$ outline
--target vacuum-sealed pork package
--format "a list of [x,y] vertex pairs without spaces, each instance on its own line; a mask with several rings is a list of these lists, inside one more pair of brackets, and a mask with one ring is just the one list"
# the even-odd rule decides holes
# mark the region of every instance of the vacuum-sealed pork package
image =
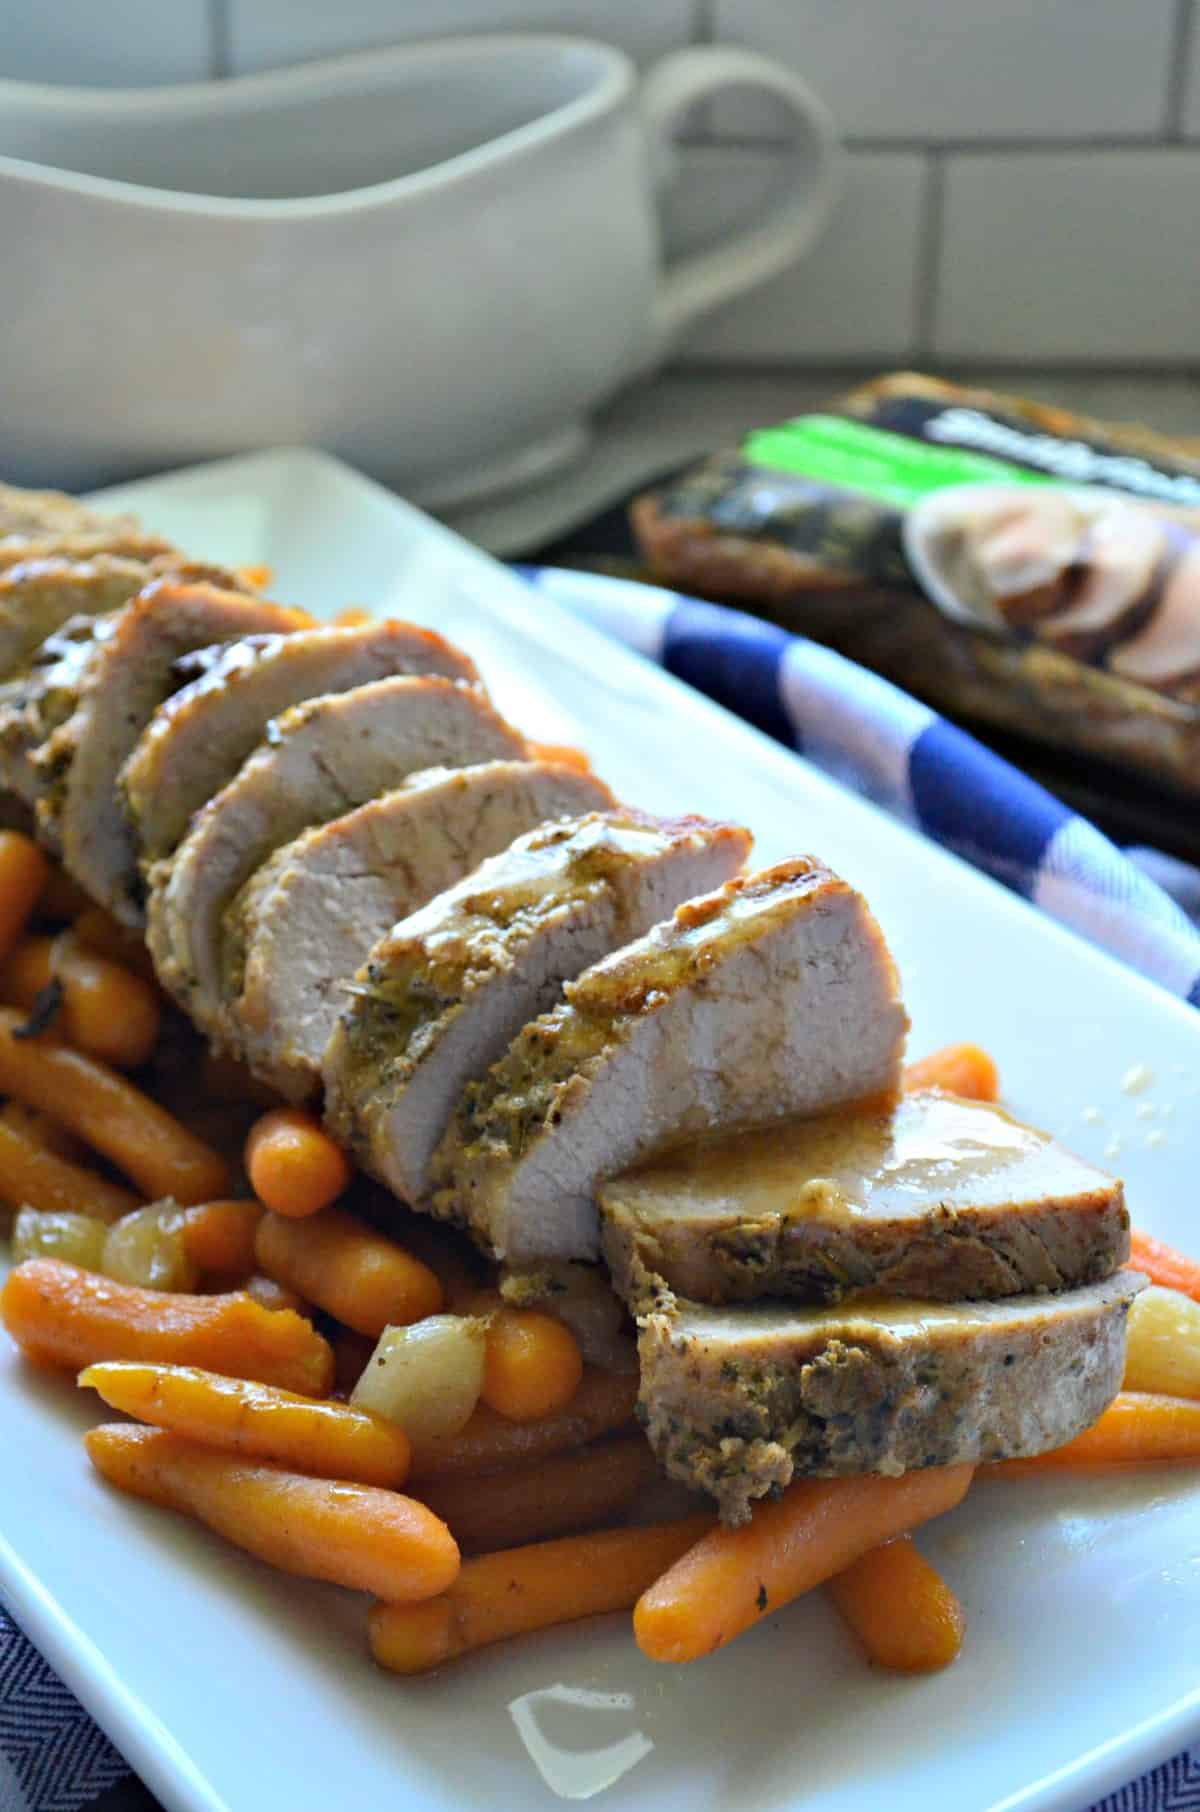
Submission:
[[1112,763],[1181,793],[1200,794],[1200,458],[1149,430],[1109,425],[1021,399],[904,373],[876,379],[824,410],[751,433],[739,449],[716,455],[680,478],[635,500],[631,516],[644,559],[658,581],[747,607],[834,646],[958,717]]

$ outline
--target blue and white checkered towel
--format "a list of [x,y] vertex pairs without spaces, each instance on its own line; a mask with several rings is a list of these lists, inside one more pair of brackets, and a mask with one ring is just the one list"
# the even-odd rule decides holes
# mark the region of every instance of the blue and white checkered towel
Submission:
[[882,678],[822,646],[749,616],[640,583],[558,568],[522,567],[521,573],[539,592],[640,652],[801,753],[838,779],[1028,898],[1062,922],[1194,1005],[1200,1006],[1200,930],[1185,908],[1200,906],[1200,874],[1155,852],[1122,852],[1090,824],[974,739]]
[[[1147,851],[1140,866],[1039,787],[924,706],[834,653],[738,613],[641,585],[558,569],[523,568],[534,587],[805,754],[828,771],[982,868],[1176,994],[1200,1006],[1200,934],[1183,907],[1200,908],[1200,876],[1193,870]],[[121,1759],[14,1624],[0,1611],[0,1812],[81,1812],[103,1795],[104,1812],[133,1812],[147,1803]],[[1093,1812],[1177,1812],[1200,1807],[1200,1752],[1177,1757],[1106,1800]]]

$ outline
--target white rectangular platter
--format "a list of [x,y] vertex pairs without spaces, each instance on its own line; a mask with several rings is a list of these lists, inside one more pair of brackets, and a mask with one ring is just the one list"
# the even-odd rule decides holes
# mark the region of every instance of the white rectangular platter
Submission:
[[[1071,1812],[1200,1734],[1200,1487],[1195,1472],[1150,1471],[1133,1479],[982,1484],[921,1542],[962,1596],[970,1624],[963,1658],[943,1675],[913,1682],[870,1672],[818,1593],[699,1666],[670,1670],[642,1660],[621,1617],[491,1650],[440,1676],[406,1683],[377,1674],[365,1654],[363,1601],[274,1574],[174,1518],[116,1497],[91,1476],[76,1436],[93,1416],[68,1383],[28,1372],[0,1336],[0,1591],[26,1628],[172,1812],[304,1812],[324,1806],[431,1812],[535,1812],[598,1792],[611,1812],[767,1812],[801,1805],[808,1812]],[[1115,1137],[1136,1221],[1186,1246],[1200,1247],[1200,1014],[1162,994],[661,672],[558,612],[482,554],[339,464],[311,452],[285,452],[210,465],[105,494],[201,557],[270,564],[273,595],[329,615],[350,602],[423,621],[464,644],[504,710],[535,736],[581,744],[620,795],[651,810],[702,812],[746,821],[762,861],[814,850],[866,891],[901,963],[917,1052],[954,1038],[977,1038],[997,1055],[1011,1104],[1097,1161]],[[1155,1080],[1136,1100],[1119,1087],[1131,1064],[1148,1064]]]

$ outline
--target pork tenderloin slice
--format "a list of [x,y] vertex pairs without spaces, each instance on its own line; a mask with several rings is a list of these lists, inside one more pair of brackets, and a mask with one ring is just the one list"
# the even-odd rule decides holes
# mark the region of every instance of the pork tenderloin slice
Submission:
[[233,778],[199,813],[173,856],[150,867],[146,937],[161,981],[202,1029],[223,1043],[228,1036],[224,1004],[224,913],[238,891],[275,850],[310,827],[341,816],[402,782],[409,774],[431,766],[461,767],[492,759],[522,757],[526,742],[492,707],[478,688],[437,675],[393,677],[294,706],[267,725],[264,741]]
[[715,1140],[703,1139],[601,1184],[599,1194],[603,1251],[621,1295],[636,1303],[661,1279],[680,1296],[707,1303],[744,1302],[767,1296],[831,1303],[869,1291],[947,1301],[1068,1288],[1107,1277],[1129,1257],[1129,1223],[1121,1183],[1078,1159],[1045,1133],[1023,1125],[998,1107],[928,1090],[889,1104],[871,1104]]
[[156,561],[176,553],[165,540],[138,532],[123,532],[119,530],[80,534],[23,536],[18,534],[0,538],[0,572],[9,572],[17,565],[38,564],[47,560],[60,560],[70,564],[87,564],[98,558],[128,559],[148,568]]
[[[336,1133],[353,1147],[365,1167],[412,1204],[425,1205],[430,1191],[430,1159],[468,1081],[484,1073],[526,1021],[558,999],[562,983],[632,937],[640,936],[682,900],[737,871],[749,851],[750,835],[739,827],[690,818],[662,821],[628,807],[531,832],[401,923],[375,948],[355,982],[353,999],[330,1042],[323,1064],[327,1114]],[[445,1212],[462,1219],[452,1203]]]
[[691,1304],[666,1291],[639,1322],[640,1417],[653,1448],[671,1476],[711,1494],[729,1524],[747,1520],[753,1500],[780,1491],[796,1477],[872,1472],[895,1475],[914,1468],[1030,1456],[1063,1444],[1093,1423],[1120,1388],[1125,1360],[1125,1321],[1131,1302],[1146,1279],[1123,1270],[1107,1280],[1058,1294],[950,1305],[888,1298],[830,1308],[765,1301],[734,1308]]
[[157,705],[175,688],[175,662],[188,651],[258,632],[282,633],[312,623],[308,614],[208,584],[164,578],[150,584],[118,614],[114,627],[86,667],[75,710],[35,758],[56,775],[55,806],[60,818],[58,838],[65,867],[90,895],[123,922],[137,927],[143,920],[136,836],[117,789],[117,776]]
[[437,769],[414,775],[401,787],[287,844],[253,875],[226,913],[227,957],[232,986],[241,986],[229,1009],[234,1039],[255,1072],[291,1100],[306,1100],[319,1089],[321,1059],[348,997],[344,987],[389,929],[533,827],[615,804],[609,789],[589,772],[548,761],[497,761],[457,770]]
[[84,561],[54,557],[19,561],[0,573],[0,674],[10,674],[24,666],[42,643],[70,619],[105,614],[126,605],[153,575],[144,561],[104,552]]
[[434,1160],[440,1212],[458,1215],[494,1252],[515,1261],[597,1257],[599,1233],[596,1193],[600,1181],[671,1145],[710,1131],[752,1126],[896,1092],[907,1024],[894,966],[877,924],[860,895],[818,861],[798,857],[680,906],[672,919],[567,984],[561,1004],[526,1026],[488,1076],[468,1089]]
[[0,540],[98,534],[132,534],[138,532],[137,520],[129,515],[114,516],[95,509],[64,493],[46,490],[31,490],[0,482]]
[[389,675],[434,673],[470,682],[479,679],[473,662],[435,633],[404,622],[384,621],[357,628],[318,627],[286,635],[254,637],[221,648],[200,673],[159,705],[121,773],[121,785],[146,861],[168,855],[182,838],[193,815],[231,779],[262,739],[267,723],[289,707],[314,696],[343,692]]
[[61,776],[42,753],[49,741],[76,709],[86,676],[102,642],[114,632],[119,611],[97,616],[85,615],[68,618],[36,648],[23,671],[0,685],[0,785],[28,807],[40,838],[54,854],[60,853],[55,793]]

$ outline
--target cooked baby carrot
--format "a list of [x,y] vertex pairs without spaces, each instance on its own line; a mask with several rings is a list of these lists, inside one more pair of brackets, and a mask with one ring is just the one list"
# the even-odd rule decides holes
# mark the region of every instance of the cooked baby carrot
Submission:
[[509,1420],[521,1422],[535,1421],[563,1411],[571,1401],[583,1375],[583,1362],[577,1340],[564,1323],[541,1311],[504,1308],[494,1315],[487,1329],[482,1401]]
[[45,1212],[83,1213],[110,1224],[137,1207],[140,1198],[119,1185],[63,1157],[6,1119],[0,1119],[0,1200],[15,1208],[26,1205]]
[[1131,1232],[1130,1268],[1146,1274],[1153,1284],[1178,1291],[1200,1303],[1200,1262],[1189,1257],[1167,1243],[1134,1227]]
[[73,940],[81,949],[120,965],[146,983],[156,985],[155,971],[143,937],[136,931],[121,924],[100,906],[89,906],[74,919],[71,928]]
[[371,612],[364,607],[350,605],[341,609],[332,620],[332,626],[339,628],[354,628],[363,627],[369,624],[374,620]]
[[343,1404],[318,1400],[270,1386],[191,1367],[119,1361],[94,1364],[80,1372],[78,1384],[96,1390],[109,1406],[137,1419],[172,1431],[200,1444],[265,1460],[319,1476],[395,1488],[405,1482],[411,1457],[407,1438],[398,1426]]
[[0,1122],[9,1126],[28,1139],[60,1156],[78,1164],[84,1163],[88,1155],[86,1143],[48,1115],[39,1112],[21,1102],[9,1099],[0,1110]]
[[252,1273],[255,1262],[255,1234],[264,1209],[257,1201],[229,1200],[201,1204],[180,1211],[179,1224],[187,1257],[198,1269],[205,1272]]
[[528,745],[527,759],[544,761],[570,767],[582,773],[592,773],[592,764],[586,753],[575,745],[533,742]]
[[528,1544],[603,1526],[630,1508],[642,1487],[658,1474],[651,1448],[641,1436],[606,1441],[590,1448],[513,1468],[481,1480],[477,1477],[426,1481],[420,1488],[421,1497],[447,1524],[465,1551],[482,1552]]
[[256,1121],[246,1140],[245,1169],[258,1198],[276,1213],[295,1218],[311,1216],[332,1203],[348,1186],[352,1173],[349,1160],[312,1115],[298,1108],[275,1108]]
[[974,1469],[967,1465],[913,1471],[898,1477],[863,1475],[824,1480],[804,1480],[790,1486],[777,1502],[757,1505],[749,1523],[713,1530],[641,1596],[635,1611],[634,1626],[637,1643],[649,1658],[670,1663],[696,1660],[729,1642],[766,1615],[844,1569],[873,1548],[956,1506],[964,1497]]
[[136,1068],[147,1061],[159,1038],[161,1015],[156,989],[127,969],[84,949],[68,938],[23,937],[0,967],[0,999],[31,1014],[49,989],[58,987],[58,1005],[51,1023],[53,1031],[74,1048],[122,1070]]
[[531,1423],[516,1423],[499,1416],[485,1404],[479,1404],[461,1434],[414,1444],[413,1476],[422,1480],[469,1477],[500,1472],[515,1464],[543,1460],[626,1428],[633,1417],[638,1391],[638,1378],[585,1367],[580,1385],[566,1410]]
[[0,1320],[23,1351],[36,1361],[77,1370],[95,1362],[124,1359],[193,1366],[321,1397],[332,1381],[332,1351],[304,1318],[289,1311],[269,1311],[244,1293],[215,1296],[176,1294],[126,1285],[50,1259],[25,1262],[11,1272],[0,1293]]
[[0,957],[5,956],[16,943],[45,890],[50,876],[50,864],[36,844],[21,831],[0,830]]
[[466,1653],[513,1636],[631,1607],[648,1585],[712,1527],[712,1517],[699,1515],[678,1522],[588,1534],[505,1550],[465,1561],[454,1585],[444,1595],[416,1607],[382,1602],[372,1608],[368,1627],[372,1652],[379,1665],[402,1674],[421,1673]]
[[84,1436],[88,1454],[98,1471],[117,1488],[162,1506],[190,1514],[239,1547],[285,1572],[327,1581],[401,1602],[419,1601],[447,1590],[460,1569],[457,1547],[447,1529],[427,1508],[398,1493],[373,1486],[310,1477],[208,1449],[167,1431],[121,1424],[96,1427]]
[[1200,1401],[1147,1392],[1121,1391],[1093,1426],[1059,1448],[1031,1457],[1000,1462],[981,1469],[987,1476],[1018,1477],[1030,1474],[1139,1463],[1200,1460]]
[[948,1045],[909,1065],[904,1072],[904,1086],[907,1093],[937,1087],[966,1099],[993,1102],[999,1099],[999,1081],[997,1068],[992,1058],[979,1046],[968,1043]]
[[965,1617],[955,1594],[907,1536],[901,1536],[883,1546],[871,1550],[829,1581],[828,1589],[843,1619],[860,1639],[872,1663],[902,1672],[933,1672],[953,1662],[961,1647]]
[[150,1200],[171,1197],[184,1205],[219,1198],[228,1185],[227,1167],[220,1155],[112,1069],[49,1038],[22,1039],[22,1015],[0,1007],[0,1090],[59,1120],[128,1175]]
[[332,1208],[301,1222],[270,1212],[264,1214],[256,1235],[256,1260],[263,1271],[358,1332],[378,1337],[387,1325],[406,1325],[438,1312],[442,1305],[441,1287],[433,1273],[396,1244],[342,1210]]

